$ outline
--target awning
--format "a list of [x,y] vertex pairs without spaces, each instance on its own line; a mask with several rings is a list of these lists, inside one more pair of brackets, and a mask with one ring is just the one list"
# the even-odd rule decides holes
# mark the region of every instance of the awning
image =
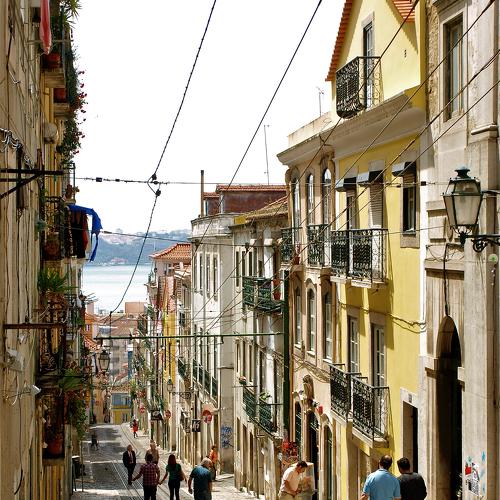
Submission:
[[40,10],[41,8],[40,17],[41,18],[39,30],[42,47],[45,54],[49,54],[51,47],[52,43],[50,21],[50,0],[40,0]]
[[392,172],[393,176],[398,177],[400,177],[406,174],[416,173],[416,163],[414,162],[402,162],[400,163],[394,164],[392,168]]
[[371,171],[359,173],[357,177],[357,184],[362,185],[367,185],[371,184],[375,181],[379,182],[383,182],[383,179],[382,170],[378,170],[376,171]]
[[341,192],[356,188],[356,177],[345,177],[347,178],[342,178],[337,181],[335,185],[335,190]]

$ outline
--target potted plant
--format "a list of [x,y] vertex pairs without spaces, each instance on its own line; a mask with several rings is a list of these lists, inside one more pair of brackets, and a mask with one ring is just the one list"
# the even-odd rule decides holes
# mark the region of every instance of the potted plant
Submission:
[[39,272],[37,282],[37,286],[38,290],[42,295],[46,295],[48,293],[59,294],[63,294],[72,289],[67,284],[67,274],[62,276],[58,270],[52,269],[47,267],[43,267]]
[[48,454],[53,457],[63,455],[64,435],[62,429],[57,429],[52,426],[46,429],[45,436],[47,447],[46,449]]

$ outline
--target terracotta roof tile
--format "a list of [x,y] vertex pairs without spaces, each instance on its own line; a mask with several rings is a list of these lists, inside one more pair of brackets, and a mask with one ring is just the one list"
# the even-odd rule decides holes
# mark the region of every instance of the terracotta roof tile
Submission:
[[[341,19],[333,53],[330,64],[329,70],[325,81],[333,81],[336,72],[338,68],[339,61],[345,38],[350,16],[352,10],[353,0],[345,0]],[[404,20],[410,11],[413,4],[412,0],[393,0],[393,3]],[[415,18],[415,11],[413,10],[407,21],[410,22],[414,22]]]
[[174,262],[182,262],[189,263],[191,260],[191,243],[178,243],[161,251],[150,255],[151,258],[156,259],[160,259],[169,261]]
[[245,185],[234,185],[220,184],[216,186],[216,192],[227,191],[278,191],[283,190],[285,193],[286,187],[285,185],[269,185],[265,184]]
[[272,217],[287,216],[288,212],[287,195],[265,206],[260,209],[244,214],[246,220],[252,220],[263,219]]

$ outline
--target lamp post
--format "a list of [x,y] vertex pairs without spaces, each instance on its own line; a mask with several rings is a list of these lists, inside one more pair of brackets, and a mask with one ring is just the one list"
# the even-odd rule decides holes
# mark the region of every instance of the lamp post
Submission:
[[[105,374],[109,368],[110,360],[110,354],[104,349],[99,355],[98,359],[101,372]],[[103,413],[104,413],[103,417],[105,423],[109,423],[110,419],[108,403],[108,386],[106,383],[105,389],[105,393],[103,405]]]
[[480,253],[489,245],[500,245],[500,234],[476,234],[478,226],[478,218],[484,194],[499,194],[495,191],[482,191],[479,179],[468,176],[469,169],[464,166],[456,169],[457,177],[450,179],[446,192],[443,195],[445,206],[450,227],[458,234],[462,245],[465,244],[466,239],[472,239],[473,247],[474,251]]

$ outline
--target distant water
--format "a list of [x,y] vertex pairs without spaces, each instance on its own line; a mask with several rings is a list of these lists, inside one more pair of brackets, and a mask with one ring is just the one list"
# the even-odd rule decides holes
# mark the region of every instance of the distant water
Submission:
[[[118,304],[130,280],[134,267],[126,265],[120,266],[87,266],[83,268],[82,289],[84,295],[88,295],[92,294],[98,299],[94,307],[96,313],[101,309],[109,311],[113,310]],[[151,265],[138,265],[134,278],[123,301],[117,310],[124,310],[124,302],[146,301],[147,291],[145,284],[151,271]]]

